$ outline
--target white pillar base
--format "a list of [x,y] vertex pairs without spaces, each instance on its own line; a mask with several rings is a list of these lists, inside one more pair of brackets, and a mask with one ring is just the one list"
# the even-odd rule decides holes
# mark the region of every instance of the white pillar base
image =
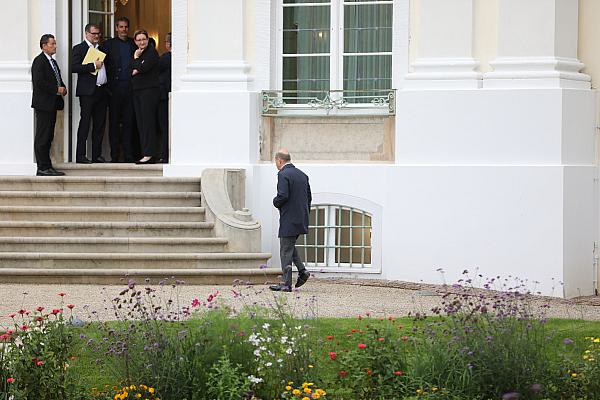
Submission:
[[406,75],[403,89],[476,89],[482,87],[482,74],[474,70],[480,65],[474,58],[423,58],[419,59],[412,64],[413,71]]
[[249,83],[253,80],[249,73],[250,69],[250,65],[242,61],[236,61],[226,60],[224,61],[195,61],[187,65],[186,73],[181,78],[185,89],[198,90],[208,90],[241,91],[249,89]]
[[578,72],[585,66],[576,59],[555,57],[501,57],[490,63],[495,70],[484,74],[483,88],[558,88],[591,89],[591,76]]

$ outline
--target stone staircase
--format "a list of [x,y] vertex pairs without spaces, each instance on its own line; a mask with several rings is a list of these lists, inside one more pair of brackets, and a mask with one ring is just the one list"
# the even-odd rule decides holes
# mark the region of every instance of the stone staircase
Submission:
[[[218,205],[224,211],[206,210],[199,178],[163,178],[161,165],[99,164],[84,165],[64,164],[56,167],[66,172],[65,177],[0,177],[0,283],[84,283],[119,284],[130,278],[138,280],[148,278],[155,280],[172,277],[194,284],[229,284],[237,279],[259,283],[276,281],[278,270],[261,268],[272,255],[258,251],[260,244],[260,225],[246,212],[234,211],[230,204]],[[230,203],[229,196],[221,194],[226,188],[217,188],[213,198]],[[235,234],[230,234],[231,226],[235,226]]]

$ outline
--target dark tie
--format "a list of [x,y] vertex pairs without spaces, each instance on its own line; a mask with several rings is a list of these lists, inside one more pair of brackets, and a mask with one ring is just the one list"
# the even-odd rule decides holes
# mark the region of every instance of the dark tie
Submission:
[[52,58],[51,59],[51,63],[55,76],[57,83],[59,87],[62,86],[62,82],[58,69],[57,61]]

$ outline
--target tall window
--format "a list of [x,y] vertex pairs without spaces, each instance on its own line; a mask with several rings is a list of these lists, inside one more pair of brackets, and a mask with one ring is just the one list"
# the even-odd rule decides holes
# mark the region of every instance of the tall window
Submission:
[[92,23],[97,24],[100,28],[101,32],[104,37],[112,37],[113,27],[114,5],[114,0],[88,0],[88,23]]
[[367,268],[372,266],[372,215],[360,209],[340,205],[320,204],[311,207],[308,234],[300,237],[297,245],[302,258],[309,267],[332,267],[355,268]]
[[354,91],[361,90],[392,89],[392,43],[393,1],[385,0],[282,0],[282,89],[297,92],[297,97],[310,96],[310,92],[338,89]]

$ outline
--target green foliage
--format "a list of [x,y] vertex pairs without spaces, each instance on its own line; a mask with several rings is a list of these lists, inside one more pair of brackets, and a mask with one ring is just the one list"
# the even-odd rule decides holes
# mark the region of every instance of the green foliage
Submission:
[[241,365],[233,365],[225,348],[223,354],[213,366],[211,370],[208,374],[208,386],[207,391],[209,398],[216,400],[238,400],[245,397],[248,393],[251,386],[251,382],[243,376]]

